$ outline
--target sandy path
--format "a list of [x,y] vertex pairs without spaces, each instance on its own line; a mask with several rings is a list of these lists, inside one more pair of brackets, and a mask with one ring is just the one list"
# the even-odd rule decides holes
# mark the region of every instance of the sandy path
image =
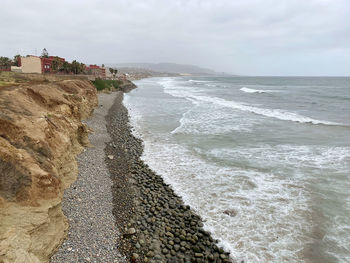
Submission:
[[78,179],[70,188],[65,191],[64,199],[62,203],[63,210],[69,221],[70,228],[69,229],[68,237],[58,251],[51,259],[51,263],[66,262],[126,262],[118,251],[116,242],[120,234],[115,225],[115,219],[112,213],[113,205],[113,201],[111,189],[112,183],[108,169],[105,163],[105,154],[104,150],[105,146],[111,139],[106,129],[106,122],[105,118],[116,97],[121,95],[120,91],[110,94],[98,94],[99,106],[94,112],[93,116],[87,122],[88,126],[94,131],[89,137],[90,142],[95,147],[86,149],[87,150],[78,156],[79,172]]

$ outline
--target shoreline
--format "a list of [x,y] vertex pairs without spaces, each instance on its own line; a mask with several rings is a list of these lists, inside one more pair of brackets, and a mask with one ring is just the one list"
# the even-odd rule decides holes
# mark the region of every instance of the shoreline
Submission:
[[65,190],[62,202],[62,209],[69,223],[68,235],[51,259],[50,263],[71,262],[126,262],[125,259],[116,248],[116,243],[121,232],[115,226],[115,220],[112,213],[113,205],[113,199],[111,191],[111,186],[112,182],[109,175],[109,171],[105,162],[104,150],[105,146],[111,139],[107,131],[105,118],[116,97],[122,92],[109,93],[98,93],[98,106],[94,111],[92,115],[86,122],[91,131],[88,137],[92,146],[88,147],[80,154],[77,157],[79,172],[77,178],[71,186]]
[[118,243],[118,249],[132,262],[231,262],[229,254],[217,245],[218,241],[213,239],[208,232],[204,230],[201,218],[192,211],[189,206],[184,205],[182,198],[176,195],[171,187],[164,182],[161,176],[153,172],[140,158],[143,151],[142,140],[135,137],[132,133],[127,109],[123,106],[123,94],[121,93],[115,100],[106,117],[107,125],[107,130],[112,140],[107,144],[105,149],[106,161],[113,184],[112,188],[113,200],[113,213],[115,217],[117,226],[121,233]]

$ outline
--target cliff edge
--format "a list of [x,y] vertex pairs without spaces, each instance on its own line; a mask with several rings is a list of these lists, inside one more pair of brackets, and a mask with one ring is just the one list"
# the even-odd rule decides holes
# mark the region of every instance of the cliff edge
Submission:
[[64,80],[55,82],[50,82],[12,87],[0,88],[0,262],[48,262],[50,257],[65,238],[68,227],[67,221],[61,210],[61,202],[64,190],[76,179],[78,169],[75,158],[89,143],[87,138],[88,128],[80,121],[89,116],[97,104],[96,89],[88,80]]

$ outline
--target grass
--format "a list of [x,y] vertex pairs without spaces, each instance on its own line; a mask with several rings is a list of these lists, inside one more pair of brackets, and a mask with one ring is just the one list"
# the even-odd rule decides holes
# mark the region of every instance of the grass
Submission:
[[94,81],[92,81],[97,90],[102,91],[100,90],[108,89],[112,88],[119,89],[120,86],[122,82],[118,80],[107,80],[97,79]]
[[19,79],[17,75],[13,72],[5,72],[1,71],[0,74],[0,87],[13,86],[19,85],[23,82],[24,82],[23,80]]
[[13,86],[19,85],[20,84],[15,82],[9,81],[1,81],[0,79],[0,87]]

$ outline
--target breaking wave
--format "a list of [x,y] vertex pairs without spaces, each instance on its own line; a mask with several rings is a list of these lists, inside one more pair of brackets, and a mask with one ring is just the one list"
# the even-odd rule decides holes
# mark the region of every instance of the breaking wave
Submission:
[[261,108],[240,102],[226,100],[218,97],[213,97],[202,95],[197,92],[195,93],[191,91],[191,88],[185,87],[173,86],[172,81],[161,81],[160,84],[164,86],[164,91],[169,94],[176,97],[180,97],[191,100],[193,102],[211,103],[225,107],[252,113],[260,115],[285,121],[291,121],[299,123],[306,123],[320,125],[328,125],[337,126],[342,124],[337,123],[323,120],[319,120],[304,116],[297,113],[291,112],[281,109],[271,109]]
[[247,93],[265,93],[276,92],[278,91],[270,90],[258,90],[245,87],[242,87],[240,90]]

